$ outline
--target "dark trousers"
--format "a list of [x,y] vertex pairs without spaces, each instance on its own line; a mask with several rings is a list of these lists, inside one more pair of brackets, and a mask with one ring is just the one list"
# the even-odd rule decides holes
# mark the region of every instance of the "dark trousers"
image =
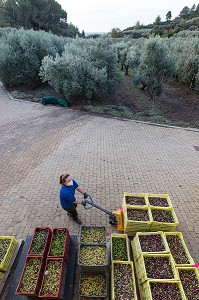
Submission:
[[65,210],[69,213],[70,213],[74,221],[76,221],[78,219],[77,214],[77,209],[76,211],[77,204],[73,204],[72,206],[66,209],[63,210]]

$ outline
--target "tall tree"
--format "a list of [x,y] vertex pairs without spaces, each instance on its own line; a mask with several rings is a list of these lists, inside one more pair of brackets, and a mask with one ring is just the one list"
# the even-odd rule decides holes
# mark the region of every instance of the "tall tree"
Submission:
[[166,15],[166,20],[169,21],[170,21],[172,16],[171,11],[168,11]]
[[154,25],[160,25],[161,23],[161,19],[160,15],[158,15],[155,20]]
[[[66,35],[69,30],[70,25],[67,24],[67,13],[63,10],[61,6],[57,1],[53,0],[0,0],[0,15],[4,16],[0,19],[9,20],[9,26],[18,28],[22,27],[26,29],[32,28],[35,30],[41,30],[50,31],[55,34],[68,36]],[[75,35],[72,35],[72,37],[76,36],[77,31],[79,35],[79,30],[70,30],[70,34],[75,31]],[[0,22],[0,26],[3,27],[3,26]]]
[[188,14],[189,14],[190,10],[188,6],[185,6],[180,13],[179,16],[183,18],[187,18]]

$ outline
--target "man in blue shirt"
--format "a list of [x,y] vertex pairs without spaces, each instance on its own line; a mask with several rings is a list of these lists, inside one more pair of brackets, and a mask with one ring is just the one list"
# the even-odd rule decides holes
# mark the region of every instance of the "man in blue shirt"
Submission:
[[60,191],[60,203],[63,209],[67,211],[69,215],[71,215],[74,221],[78,223],[78,224],[82,224],[82,221],[78,218],[77,213],[77,209],[76,211],[77,204],[80,204],[85,205],[84,201],[76,199],[75,196],[75,192],[76,190],[85,196],[83,197],[86,198],[89,196],[83,191],[83,189],[79,187],[77,182],[73,179],[71,178],[69,174],[64,174],[60,176],[60,184],[62,185]]

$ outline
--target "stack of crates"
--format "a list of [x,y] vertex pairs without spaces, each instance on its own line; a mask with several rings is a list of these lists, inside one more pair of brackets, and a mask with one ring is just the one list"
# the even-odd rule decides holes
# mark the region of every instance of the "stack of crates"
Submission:
[[[172,203],[168,194],[146,194],[146,197],[148,201],[150,210],[151,210],[152,218],[151,227],[150,225],[149,231],[158,231],[156,230],[165,231],[172,231],[176,228],[179,223],[179,222],[175,213]],[[161,222],[154,220],[154,215],[158,211],[166,215],[170,214],[174,222]]]
[[7,270],[12,258],[15,251],[16,247],[18,243],[17,239],[16,239],[12,236],[0,236],[0,247],[1,251],[0,264],[0,283],[3,278],[4,274],[4,273]]
[[[124,195],[123,199],[123,203],[124,223],[124,233],[133,232],[135,232],[148,231],[150,227],[152,220],[151,212],[149,208],[149,204],[147,199],[146,194],[141,194],[129,193],[125,192]],[[128,215],[131,211],[136,211],[142,215],[142,211],[144,215],[145,213],[146,215],[146,220],[134,220],[130,219]]]
[[[186,298],[191,289],[192,284],[186,280],[185,288],[187,288],[188,292],[183,289],[183,285],[180,279],[180,268],[186,269],[186,271],[195,272],[195,278],[197,282],[196,287],[197,285],[199,289],[199,280],[198,273],[197,269],[193,267],[194,262],[190,255],[188,250],[185,244],[182,234],[178,232],[165,232],[160,231],[158,232],[138,232],[135,237],[131,243],[139,286],[141,295],[143,300],[153,300],[153,296],[156,290],[160,291],[159,292],[159,296],[174,292],[179,294],[182,300],[187,300],[198,299],[196,298]],[[188,261],[184,261],[185,264],[179,264],[167,241],[168,236],[174,236],[178,237],[181,243],[182,247],[181,251],[185,251]],[[162,278],[162,275],[158,276],[162,271],[161,265],[156,264],[156,261],[161,261],[163,259],[165,264],[165,261],[168,260],[170,266],[170,270],[172,270],[173,276],[169,276],[168,278]],[[150,267],[154,265],[154,274],[158,274],[156,278],[151,278],[148,276]]]
[[[117,300],[119,295],[124,299],[126,291],[128,291],[128,299],[137,300],[137,294],[135,282],[134,268],[133,263],[130,259],[129,247],[128,238],[127,234],[111,234],[111,300]],[[119,286],[118,280],[122,282]]]
[[[123,198],[122,207],[123,205],[124,221],[124,233],[137,232],[142,232],[163,231],[173,231],[179,223],[168,194],[154,194],[144,193],[140,194],[130,193],[125,192]],[[155,214],[162,214],[166,217],[172,219],[167,221],[160,221],[156,219]],[[135,213],[135,209],[137,214],[139,214],[140,220],[133,219],[128,216],[133,210]]]
[[[46,258],[52,234],[52,232],[50,228],[49,227],[45,227],[41,226],[43,227],[36,227],[29,247],[21,277],[15,293],[18,295],[30,296],[35,297],[39,295],[39,293],[42,281],[42,276],[43,276]],[[27,275],[30,269],[35,270],[34,274],[34,278],[32,277],[31,276],[30,280],[32,284],[30,284],[31,288],[26,288],[26,282],[24,278],[25,278],[29,277]]]
[[[15,293],[21,295],[42,298],[48,298],[59,299],[63,296],[64,290],[64,286],[63,282],[66,269],[66,262],[67,262],[70,244],[70,236],[67,228],[54,228],[53,231],[48,227],[36,227],[30,245],[26,258],[24,266],[18,286]],[[50,281],[53,277],[57,276],[59,279],[51,292],[50,286],[54,286],[46,282],[46,280]],[[30,269],[34,270],[34,276],[30,278],[32,284],[27,285],[27,275]],[[56,241],[56,246],[53,242],[53,240],[56,236],[56,234],[62,232],[60,231],[64,232],[63,237]],[[48,292],[44,292],[44,287],[47,283],[49,287]],[[58,251],[52,253],[51,250],[56,248]],[[49,266],[54,265],[54,269]],[[61,248],[63,250],[58,253]],[[32,288],[27,288],[28,285]]]
[[[80,235],[80,239],[78,247],[78,264],[80,272],[79,283],[79,294],[80,298],[88,297],[91,298],[100,298],[105,299],[108,294],[108,279],[107,275],[108,259],[108,251],[107,246],[106,235],[107,235],[105,226],[81,226]],[[96,289],[96,285],[99,287]]]
[[[49,276],[46,276],[46,273],[48,273],[50,268],[55,264],[56,264],[56,269],[57,267],[56,273],[58,273],[59,281],[56,295],[52,295],[51,294],[49,298],[53,297],[54,298],[59,299],[63,296],[64,292],[64,286],[63,281],[65,276],[66,268],[66,264],[67,264],[70,245],[70,237],[69,232],[67,228],[54,228],[52,232],[52,234],[47,254],[47,258],[45,263],[45,267],[43,276],[41,286],[39,293],[39,298],[48,298],[49,295],[45,292],[45,288],[44,287],[51,283],[48,279]],[[57,246],[60,251],[62,247],[62,252],[56,251]],[[63,237],[60,236],[63,235]]]

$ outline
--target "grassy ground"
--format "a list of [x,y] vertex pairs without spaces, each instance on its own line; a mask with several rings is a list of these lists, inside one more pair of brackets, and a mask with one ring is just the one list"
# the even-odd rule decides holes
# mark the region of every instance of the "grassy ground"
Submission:
[[[70,108],[81,109],[94,113],[111,116],[152,122],[162,124],[186,127],[192,127],[199,128],[199,94],[194,91],[189,91],[187,87],[172,80],[164,84],[163,89],[163,93],[152,102],[147,92],[142,90],[138,87],[134,87],[131,77],[123,75],[123,80],[114,95],[108,99],[98,102],[83,100],[74,100],[71,104]],[[52,95],[58,98],[62,96],[58,94],[50,87],[46,85],[36,89],[19,88],[10,90],[12,96],[15,98],[21,99],[29,101],[40,102],[44,96]]]

